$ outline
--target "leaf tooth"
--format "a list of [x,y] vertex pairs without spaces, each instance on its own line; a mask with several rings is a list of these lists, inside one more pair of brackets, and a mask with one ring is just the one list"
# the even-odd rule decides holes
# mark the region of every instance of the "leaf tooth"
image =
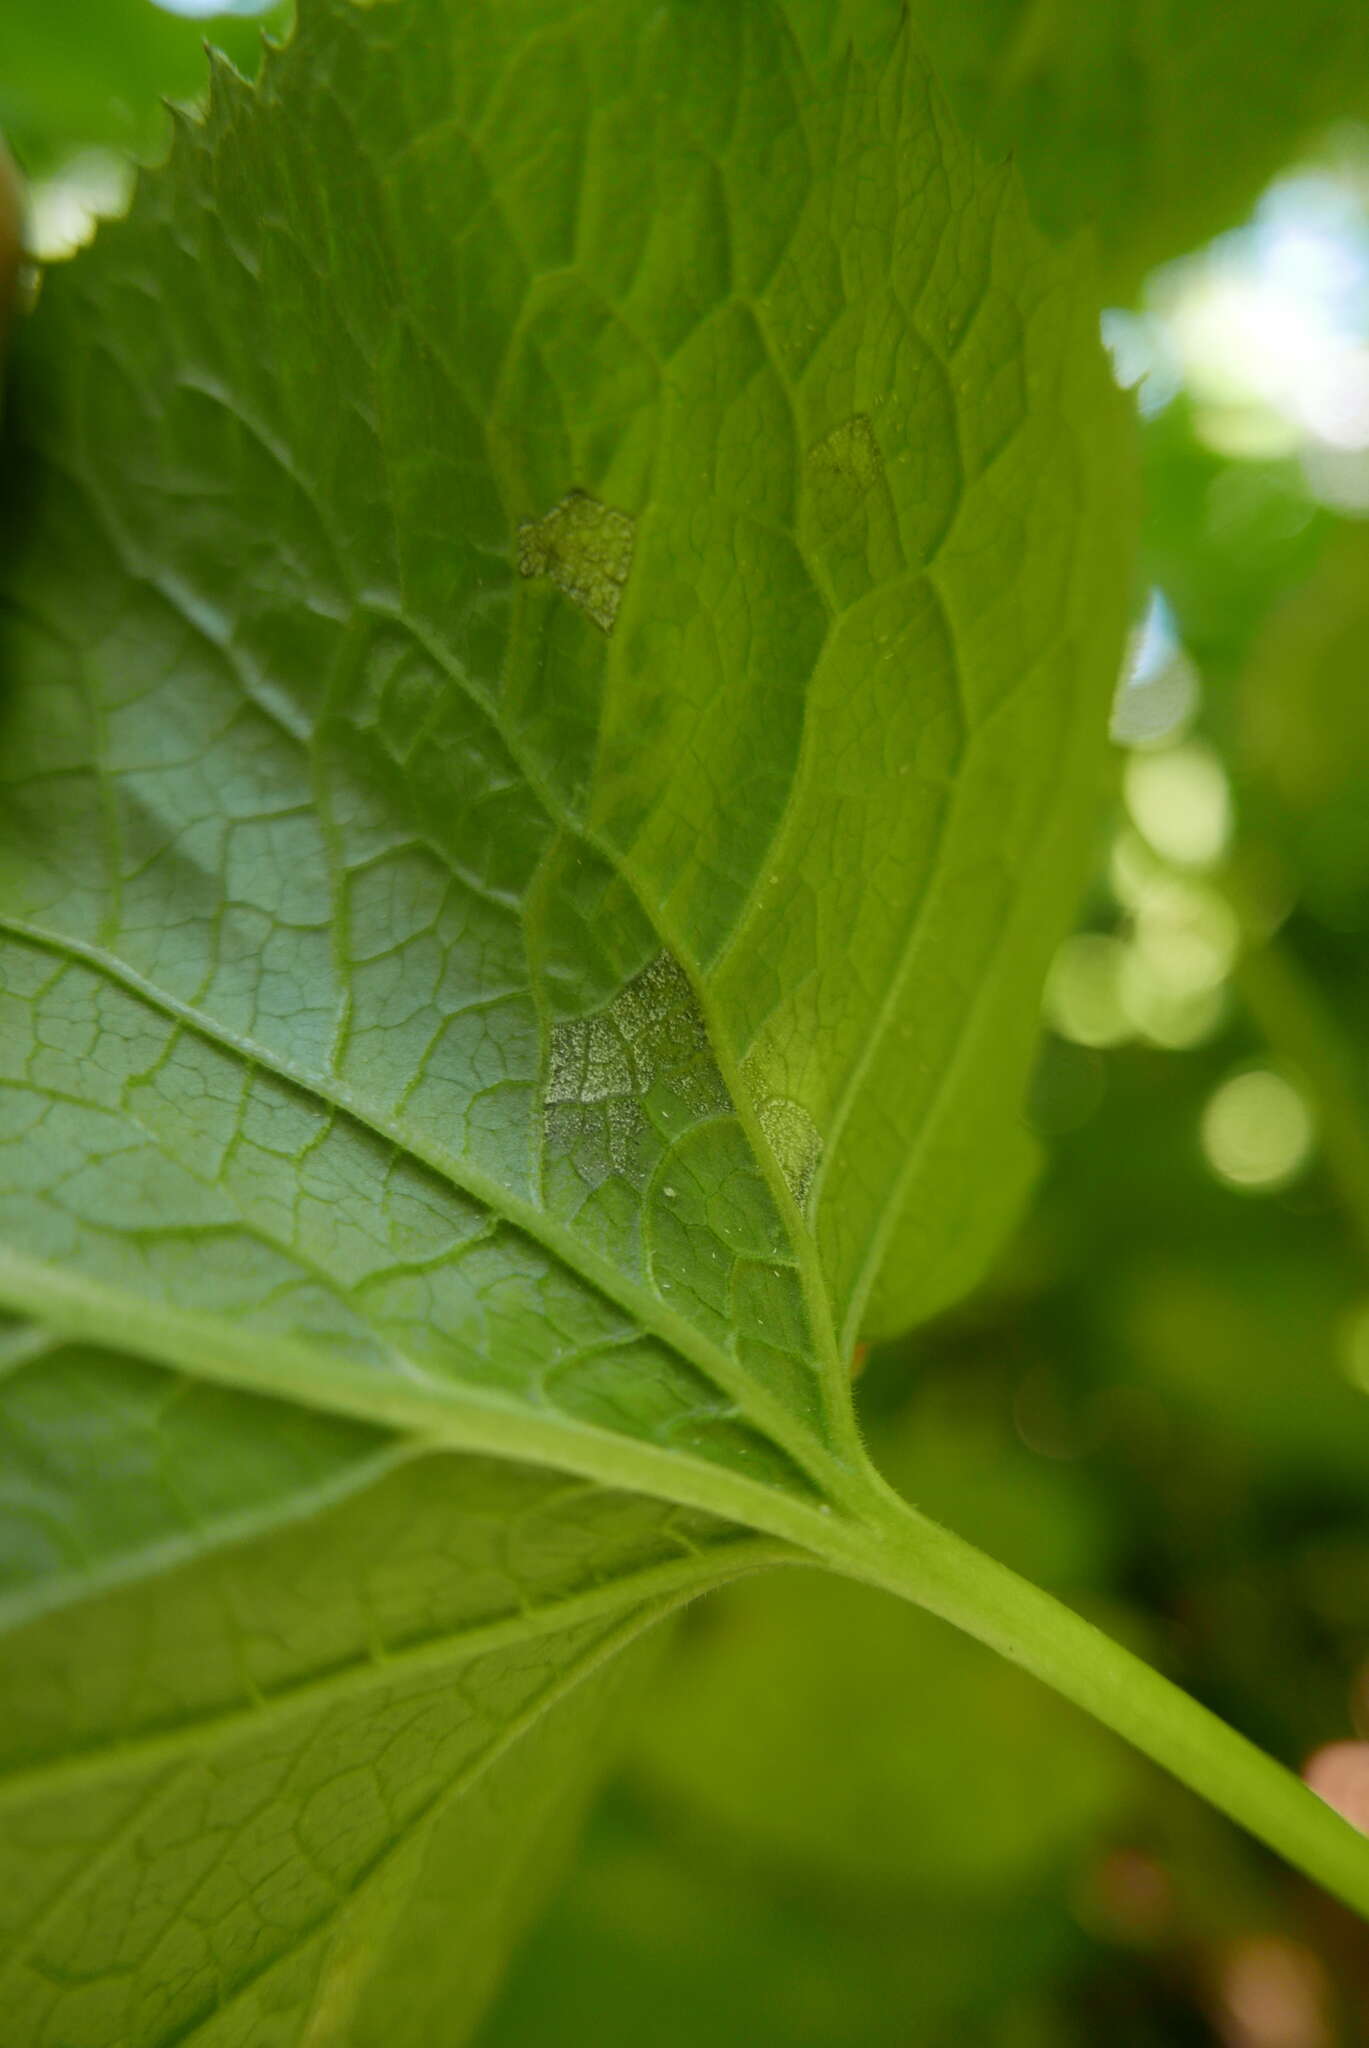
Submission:
[[211,116],[219,116],[224,110],[226,102],[240,100],[250,85],[229,57],[213,43],[207,40],[204,45],[208,68],[207,108]]
[[202,125],[202,115],[200,109],[192,102],[164,97],[162,103],[171,121],[173,129],[172,149],[183,138],[190,138]]

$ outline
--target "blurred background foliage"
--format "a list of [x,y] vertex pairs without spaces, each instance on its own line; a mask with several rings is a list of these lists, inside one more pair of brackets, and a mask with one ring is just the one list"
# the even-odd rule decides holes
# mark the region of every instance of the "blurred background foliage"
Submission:
[[[137,0],[62,0],[48,7],[15,0],[0,12],[0,129],[32,178],[43,177],[69,164],[77,152],[118,151],[145,157],[161,152],[166,128],[162,100],[191,101],[203,90],[207,38],[245,71],[256,65],[263,27],[284,28],[286,7],[264,0],[178,0],[174,8]],[[118,180],[123,166],[114,164],[110,178]]]
[[1254,191],[1282,169],[1302,138],[1329,121],[1369,111],[1369,12],[1346,0],[1244,0],[1236,7],[1213,0],[1038,0],[914,0],[914,9],[957,113],[993,156],[1015,154],[1044,227],[1060,236],[1086,225],[1097,231],[1111,293],[1128,298],[1150,269],[1239,219]]
[[[1115,707],[1118,780],[1081,926],[1056,958],[1029,1117],[1051,1160],[1037,1200],[989,1282],[958,1312],[861,1362],[860,1409],[885,1471],[916,1503],[1120,1632],[1248,1734],[1295,1765],[1322,1743],[1369,1733],[1369,132],[1369,10],[1325,0],[1231,8],[1166,0],[985,0],[952,9],[924,0],[925,27],[958,110],[996,151],[1014,148],[1043,226],[1094,229],[1113,304],[1103,323],[1121,381],[1136,386],[1150,487],[1137,634]],[[1369,2041],[1369,1946],[1359,1925],[1061,1703],[938,1622],[798,1570],[715,1595],[663,1646],[656,1690],[556,1902],[518,1961],[480,2047],[717,2048],[1182,2048],[1335,2048]],[[64,256],[127,197],[131,162],[165,146],[160,100],[200,89],[205,31],[246,70],[286,10],[199,0],[6,0],[0,15],[0,119],[31,181],[30,242],[36,258]]]

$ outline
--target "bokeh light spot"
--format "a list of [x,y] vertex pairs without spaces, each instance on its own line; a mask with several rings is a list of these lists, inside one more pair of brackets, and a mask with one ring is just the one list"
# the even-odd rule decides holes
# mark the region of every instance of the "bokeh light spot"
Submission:
[[207,19],[230,16],[253,16],[267,13],[277,0],[151,0],[151,4],[162,11],[194,19]]
[[28,189],[24,240],[30,255],[42,262],[59,261],[72,255],[91,239],[100,220],[124,213],[131,195],[134,178],[133,163],[112,151],[92,148],[78,152],[49,177],[35,180]]
[[1312,1754],[1303,1767],[1303,1779],[1314,1792],[1362,1833],[1369,1835],[1369,1742],[1341,1741],[1327,1744]]
[[1221,2037],[1227,2048],[1334,2048],[1329,2019],[1329,1994],[1325,1973],[1316,1954],[1307,1946],[1281,1935],[1263,1934],[1243,1937],[1229,1947],[1220,1979]]
[[1302,1095],[1282,1076],[1263,1068],[1239,1073],[1216,1090],[1201,1115],[1201,1137],[1204,1153],[1215,1175],[1235,1187],[1252,1190],[1272,1190],[1287,1184],[1305,1166],[1314,1145],[1314,1127],[1310,1111]]
[[1111,717],[1111,736],[1115,743],[1135,748],[1168,744],[1182,735],[1197,711],[1201,688],[1196,669],[1178,641],[1170,609],[1157,590],[1151,594],[1147,610],[1128,647]]
[[1104,331],[1121,379],[1138,384],[1142,411],[1155,410],[1183,388],[1192,400],[1194,431],[1213,451],[1237,463],[1294,458],[1312,498],[1355,515],[1369,510],[1369,185],[1363,134],[1346,128],[1323,161],[1296,169],[1270,186],[1247,223],[1154,274],[1140,312],[1108,315]]
[[1189,741],[1159,753],[1134,754],[1128,761],[1124,779],[1125,800],[1132,820],[1154,850],[1181,867],[1198,869],[1216,864],[1228,849],[1233,825],[1229,785],[1220,760],[1212,748],[1199,741]]

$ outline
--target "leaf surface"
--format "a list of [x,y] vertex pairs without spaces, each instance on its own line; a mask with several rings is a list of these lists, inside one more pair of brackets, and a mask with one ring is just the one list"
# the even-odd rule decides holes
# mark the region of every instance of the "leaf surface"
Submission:
[[[852,1335],[893,1234],[911,1292],[932,1296],[1021,1085],[1035,982],[1074,878],[1116,625],[1124,523],[1109,444],[1120,423],[1070,266],[1044,258],[1004,177],[981,175],[948,130],[893,7],[857,10],[851,46],[815,16],[601,12],[592,30],[554,4],[449,18],[435,0],[369,13],[326,6],[254,100],[224,74],[213,118],[86,262],[51,280],[19,405],[39,457],[12,566],[5,843],[14,1110],[54,1126],[26,1157],[11,1290],[37,1296],[36,1265],[133,1306],[145,1345],[175,1350],[224,1311],[326,1357],[319,1371],[442,1406],[460,1388],[662,1441],[749,1471],[824,1438],[819,1288]],[[682,77],[667,116],[610,79]],[[637,1377],[659,1390],[651,1414],[624,1418],[615,1390]]]
[[692,1589],[759,1559],[754,1544],[700,1515],[512,1463],[425,1453],[411,1441],[14,1328],[8,1334],[0,1401],[4,1465],[0,1680],[0,1976],[11,2039],[25,2043],[371,2041],[460,2039],[479,2012],[517,1929],[555,1870],[560,1841],[589,1789],[626,1675],[619,1654]]
[[[10,393],[13,487],[0,597],[0,1296],[11,1308],[15,1529],[6,1713],[26,1920],[14,1930],[29,2039],[326,2039],[336,1993],[363,2041],[421,1936],[405,1902],[468,1897],[478,1951],[584,1766],[604,1658],[668,1604],[766,1555],[736,1525],[808,1543],[866,1485],[845,1382],[857,1329],[925,1312],[969,1279],[1020,1180],[1017,1111],[1042,969],[1081,876],[1126,588],[1128,440],[1079,266],[1042,248],[1005,173],[985,174],[952,130],[896,5],[755,7],[317,1],[255,91],[221,68],[207,115],[88,254],[47,278]],[[167,1918],[115,1939],[132,1867]],[[507,1766],[517,1824],[480,1818]],[[417,2008],[388,2039],[432,2039]]]

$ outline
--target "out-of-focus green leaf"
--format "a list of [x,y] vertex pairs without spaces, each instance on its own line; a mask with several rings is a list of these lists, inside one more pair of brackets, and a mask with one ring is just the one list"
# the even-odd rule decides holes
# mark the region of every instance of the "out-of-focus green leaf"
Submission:
[[591,1827],[570,1883],[520,1954],[496,2009],[478,2038],[480,2048],[538,2048],[546,2041],[592,2041],[599,2048],[700,2048],[907,2048],[911,2041],[979,2048],[1070,2048],[1076,2037],[1052,2012],[1048,1989],[1075,1966],[1085,1945],[1062,1902],[1039,1889],[974,1907],[899,1893],[847,1892],[829,1882],[811,1888],[708,1833],[692,1835],[688,1821],[620,1789]]
[[1143,552],[1148,579],[1163,590],[1173,610],[1185,645],[1198,662],[1208,691],[1208,710],[1224,737],[1229,731],[1226,695],[1272,608],[1314,570],[1336,522],[1311,501],[1299,463],[1293,458],[1267,461],[1225,460],[1196,438],[1192,406],[1182,396],[1146,424],[1143,436],[1146,516]]
[[1043,1459],[1027,1449],[1000,1395],[995,1401],[971,1376],[966,1385],[950,1370],[938,1378],[924,1381],[893,1417],[883,1420],[870,1434],[881,1471],[899,1491],[936,1521],[947,1523],[1033,1580],[1070,1596],[1100,1585],[1106,1578],[1112,1546],[1104,1497],[1086,1475]]
[[1369,610],[1369,539],[1361,525],[1343,525],[1308,580],[1291,594],[1269,620],[1243,671],[1237,707],[1240,766],[1253,783],[1259,830],[1271,836],[1290,865],[1304,904],[1326,927],[1345,933],[1369,931]]
[[1000,1665],[978,1646],[917,1611],[897,1611],[865,1589],[795,1572],[718,1597],[644,1719],[640,1750],[660,1788],[765,1842],[773,1858],[850,1884],[901,1885],[933,1895],[1002,1896],[1060,1866],[1114,1810],[1129,1784],[1131,1760],[1032,1680]]
[[[1122,1750],[1020,1672],[1002,1669],[978,1645],[915,1610],[890,1611],[878,1596],[804,1571],[732,1589],[712,1600],[676,1651],[633,1750],[638,1767],[660,1792],[819,1882],[903,1886],[935,1896],[993,1897],[1010,1893],[1077,1856],[1130,1788],[1135,1767]],[[951,1511],[981,1546],[1076,1596],[1102,1573],[1106,1542],[1099,1505],[1076,1474],[1043,1465],[977,1404],[957,1400],[954,1387],[928,1388],[875,1438],[883,1468],[932,1516]]]
[[1231,1453],[1257,1457],[1262,1468],[1286,1480],[1360,1487],[1369,1477],[1369,1401],[1346,1377],[1342,1327],[1354,1297],[1344,1267],[1294,1254],[1277,1263],[1230,1260],[1151,1262],[1133,1286],[1119,1292],[1115,1329],[1133,1364],[1165,1391],[1177,1415],[1191,1415],[1226,1442]]
[[[0,351],[7,342],[20,261],[21,207],[19,188],[12,161],[0,135]],[[0,357],[0,374],[4,360]]]
[[1128,298],[1147,270],[1233,224],[1309,134],[1332,120],[1369,111],[1369,13],[1342,0],[1264,0],[1238,7],[1210,0],[919,0],[918,18],[958,114],[991,150],[1015,154],[1042,225],[1061,235],[1086,227],[1096,233],[1114,294]]

